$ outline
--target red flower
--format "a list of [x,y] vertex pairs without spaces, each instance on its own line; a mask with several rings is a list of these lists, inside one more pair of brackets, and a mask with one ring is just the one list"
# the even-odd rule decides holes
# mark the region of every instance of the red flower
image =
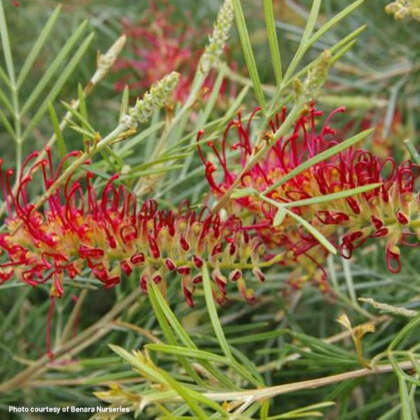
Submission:
[[[149,9],[146,10],[144,18],[138,23],[133,23],[127,20],[123,20],[123,27],[134,58],[118,58],[114,66],[114,71],[119,72],[124,71],[124,75],[115,85],[116,91],[122,91],[127,84],[131,90],[136,89],[144,90],[169,73],[175,70],[180,73],[180,80],[174,92],[175,100],[182,102],[187,98],[190,92],[194,76],[203,50],[202,45],[207,39],[206,34],[208,32],[206,27],[198,29],[191,25],[191,18],[184,16],[189,22],[175,24],[171,23],[171,18],[174,8],[166,5],[163,11],[152,1]],[[210,90],[214,82],[214,74],[211,74],[204,83],[206,90]],[[221,92],[227,90],[227,84],[226,80],[222,83]],[[235,96],[235,87],[232,83],[230,96]]]
[[[243,231],[240,220],[232,215],[223,221],[219,215],[209,214],[204,210],[198,213],[183,205],[177,211],[159,210],[156,202],[148,199],[138,208],[135,196],[122,185],[115,185],[119,175],[112,175],[99,195],[94,186],[95,176],[89,170],[78,180],[69,180],[47,200],[49,205],[38,211],[28,200],[28,185],[40,170],[46,190],[57,179],[67,160],[80,154],[76,152],[68,153],[55,170],[49,151],[48,158],[32,165],[27,176],[23,176],[24,170],[39,154],[35,151],[26,160],[19,179],[19,186],[16,196],[11,191],[12,170],[1,171],[0,180],[10,217],[6,220],[7,232],[0,235],[0,247],[8,254],[8,261],[0,264],[0,277],[3,282],[11,278],[14,272],[22,281],[33,286],[51,281],[51,296],[61,298],[66,277],[73,278],[88,269],[107,289],[121,282],[122,275],[129,275],[138,267],[142,272],[143,286],[147,286],[147,279],[161,279],[170,271],[182,276],[185,296],[189,305],[193,304],[191,296],[195,286],[192,280],[206,260],[211,267],[223,270],[233,270],[247,264],[252,268],[258,266],[260,240],[250,239],[247,233]],[[214,291],[223,300],[225,291],[214,275],[215,284],[220,287]]]
[[[382,183],[380,187],[353,197],[326,202],[311,206],[296,207],[291,209],[307,220],[332,241],[339,237],[338,226],[345,230],[340,247],[343,256],[350,257],[354,249],[360,246],[370,238],[386,238],[387,265],[390,271],[398,272],[401,267],[398,244],[405,244],[408,237],[419,235],[420,219],[419,197],[415,191],[415,182],[419,173],[419,167],[408,161],[398,166],[392,158],[382,159],[363,149],[350,148],[328,159],[314,165],[268,193],[267,197],[279,202],[287,203],[303,199],[325,195],[375,183]],[[291,135],[277,140],[264,159],[243,176],[240,185],[245,188],[252,188],[259,191],[264,191],[305,161],[336,144],[340,141],[330,123],[333,116],[345,110],[339,107],[329,115],[320,127],[316,119],[324,114],[312,106],[296,122]],[[321,269],[320,263],[325,257],[325,250],[319,250],[318,241],[304,229],[296,226],[294,219],[287,217],[281,225],[273,229],[272,225],[277,209],[255,195],[230,200],[230,210],[241,216],[245,211],[253,215],[247,228],[257,230],[265,243],[271,247],[283,246],[290,251],[289,260],[291,264],[298,259],[302,266],[302,255],[311,267],[310,272]],[[254,151],[251,141],[252,120],[260,110],[256,109],[245,126],[240,115],[228,124],[219,148],[212,142],[207,143],[213,152],[223,175],[220,180],[216,164],[206,158],[199,146],[199,152],[205,167],[206,176],[213,194],[219,197],[231,186]],[[269,135],[273,134],[285,120],[286,110],[284,109],[270,122]],[[228,140],[233,129],[238,141],[229,147]],[[230,170],[232,160],[239,165],[239,170]],[[231,151],[239,152],[238,159],[231,157]]]
[[[200,270],[205,260],[213,268],[214,294],[218,302],[224,302],[226,293],[225,278],[221,275],[222,271],[234,271],[243,267],[253,269],[258,268],[261,243],[259,239],[251,239],[236,217],[231,216],[224,220],[217,214],[207,214],[205,209],[198,213],[189,209],[188,205],[181,205],[177,211],[159,210],[156,202],[152,200],[145,201],[139,208],[135,196],[122,185],[116,185],[117,173],[109,179],[99,194],[94,185],[95,175],[87,170],[77,180],[72,180],[75,174],[48,199],[48,205],[38,211],[29,200],[28,188],[34,177],[41,176],[46,190],[57,180],[68,159],[79,156],[80,152],[71,152],[54,168],[49,150],[47,158],[36,163],[26,172],[26,167],[39,156],[37,151],[27,157],[18,179],[19,186],[16,194],[12,194],[11,181],[13,171],[9,169],[3,172],[0,159],[0,183],[9,214],[6,224],[7,232],[0,234],[0,247],[7,255],[7,261],[0,264],[0,284],[8,280],[14,275],[33,287],[50,281],[51,303],[47,328],[47,351],[51,355],[49,348],[51,321],[56,298],[62,298],[66,278],[73,278],[83,273],[89,272],[101,282],[107,289],[119,284],[124,275],[136,274],[143,289],[147,292],[148,282],[162,283],[171,272],[181,277],[183,292],[187,303],[192,306],[194,288],[202,281]],[[237,284],[239,290],[249,302],[254,300],[253,294],[241,279]]]

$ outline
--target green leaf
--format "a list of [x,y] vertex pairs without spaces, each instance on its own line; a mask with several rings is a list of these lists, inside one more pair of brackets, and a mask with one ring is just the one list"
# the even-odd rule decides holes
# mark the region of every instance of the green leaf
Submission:
[[61,5],[58,5],[52,14],[43,28],[37,40],[33,46],[26,59],[19,74],[17,81],[17,87],[19,88],[23,82],[25,78],[31,69],[40,51],[44,45],[48,37],[56,22],[61,10]]
[[93,377],[84,379],[82,383],[84,384],[82,385],[92,385],[104,383],[109,382],[114,382],[118,380],[122,380],[127,379],[139,377],[137,372],[130,371],[126,371],[124,372],[110,373],[110,374],[98,376]]
[[363,0],[358,0],[348,6],[331,19],[327,20],[327,22],[312,36],[308,42],[309,46],[316,42],[319,39],[334,26],[338,23],[344,18],[351,13],[365,1]]
[[252,196],[256,194],[258,192],[254,189],[252,188],[243,188],[235,190],[234,190],[231,195],[231,198],[235,199],[244,198],[242,197]]
[[411,413],[409,395],[408,388],[404,376],[399,367],[397,363],[393,357],[389,357],[390,361],[393,367],[398,380],[400,400],[401,404],[401,420],[413,420]]
[[288,215],[293,218],[303,226],[310,233],[332,254],[336,254],[337,252],[336,248],[330,243],[326,237],[308,222],[304,219],[293,212],[288,210],[289,209],[285,209],[285,210],[287,214]]
[[335,405],[335,402],[331,401],[327,401],[320,403],[314,404],[284,413],[279,415],[273,416],[268,418],[268,420],[277,420],[284,419],[297,418],[313,416],[317,417],[321,417],[324,415],[318,411],[312,411],[318,409],[330,407]]
[[304,31],[300,42],[297,50],[294,56],[287,69],[284,79],[286,81],[292,78],[292,76],[296,68],[299,64],[303,56],[310,46],[311,45],[308,41],[314,29],[318,16],[321,3],[321,0],[313,0],[311,9]]
[[49,113],[51,122],[52,123],[56,139],[57,139],[57,143],[59,155],[62,159],[67,153],[67,149],[60,127],[58,118],[54,108],[51,102],[48,106]]
[[[37,99],[42,91],[47,85],[56,72],[58,70],[59,66],[63,64],[65,59],[68,55],[73,47],[81,36],[87,25],[87,21],[84,21],[67,41],[60,51],[57,56],[49,66],[47,70],[42,77],[35,87],[31,94],[24,104],[22,108],[21,114],[23,115],[30,109],[33,104]],[[67,71],[69,65],[67,65],[63,73]]]
[[275,227],[282,224],[283,221],[286,215],[286,211],[285,211],[284,207],[279,207],[273,221],[273,226]]
[[377,183],[373,184],[370,184],[346,190],[340,192],[323,195],[301,200],[293,201],[286,203],[279,203],[279,211],[285,207],[298,207],[318,204],[334,200],[337,200],[352,196],[366,192],[379,187],[383,184],[381,183]]
[[124,117],[128,112],[129,106],[129,101],[130,93],[128,85],[125,85],[123,90],[121,103],[120,108],[120,114],[119,121],[121,122]]
[[[366,28],[366,25],[363,25],[358,28],[342,39],[330,48],[328,49],[332,56],[331,59],[331,65],[336,62],[339,57],[341,57],[344,52],[348,50],[348,45],[352,46],[353,45],[352,41]],[[316,65],[318,59],[315,59],[305,66],[295,74],[293,78],[291,78],[286,82],[281,84],[277,89],[272,101],[274,105],[279,101],[283,94],[283,89],[288,86],[296,79],[300,78],[304,75]]]
[[0,65],[0,77],[3,81],[9,88],[10,89],[12,89],[12,86],[10,81],[8,77],[2,67]]
[[229,341],[230,344],[243,344],[257,342],[261,341],[265,341],[283,336],[289,332],[284,329],[276,329],[276,330],[260,333],[250,334],[245,336],[230,338]]
[[406,338],[412,331],[413,330],[420,326],[420,314],[414,318],[399,331],[393,339],[389,345],[386,352],[390,352]]
[[[177,345],[176,339],[171,329],[167,320],[168,319],[173,329],[183,343],[183,344],[192,349],[197,349],[197,347],[183,328],[172,311],[160,292],[159,288],[152,281],[149,285],[149,297],[153,307],[156,317],[169,344],[173,345]],[[197,383],[201,383],[202,381],[185,358],[180,356],[179,360],[191,377],[195,379]],[[202,365],[218,379],[226,384],[226,379],[216,370],[207,364]],[[227,383],[231,384],[231,382],[227,379]]]
[[4,13],[3,4],[3,0],[0,0],[0,34],[6,66],[9,78],[10,84],[15,87],[15,76],[14,65],[12,57],[6,19]]
[[214,331],[218,340],[219,344],[222,349],[224,353],[229,359],[234,360],[222,328],[217,312],[214,299],[213,294],[208,268],[206,263],[204,263],[202,269],[204,293],[207,308]]
[[332,66],[346,53],[356,44],[357,40],[354,40],[350,42],[331,57],[330,62],[330,66]]
[[[85,94],[81,84],[79,82],[78,87],[78,93],[79,107],[78,107],[80,111],[82,127],[87,130],[91,130],[94,131],[88,120],[88,115],[87,108],[85,100]],[[70,111],[70,109],[68,110],[72,113],[73,109],[72,107]]]
[[151,380],[160,383],[165,383],[165,380],[162,376],[160,370],[156,369],[155,366],[150,363],[145,363],[144,358],[140,357],[142,354],[134,354],[130,353],[121,347],[116,345],[109,344],[110,348],[123,359],[127,361],[131,366],[139,371],[142,375]]
[[229,364],[230,362],[228,358],[219,355],[204,351],[200,350],[177,346],[162,344],[156,344],[147,344],[145,347],[153,351],[161,352],[175,355],[179,355],[196,359],[225,364]]
[[0,332],[3,336],[3,333],[9,329],[13,322],[15,317],[18,316],[20,309],[21,311],[22,305],[27,298],[30,292],[30,289],[23,289],[19,294],[8,313],[7,316],[2,322],[0,326]]
[[96,133],[93,127],[88,122],[86,114],[87,114],[86,107],[83,99],[81,102],[79,99],[79,106],[80,112],[77,111],[74,106],[73,106],[69,104],[64,101],[61,101],[61,103],[71,115],[79,121],[83,130],[93,135]]
[[78,362],[81,366],[86,367],[100,367],[106,365],[116,364],[120,363],[120,358],[115,356],[116,357],[113,356],[109,357],[103,357],[87,359],[83,359]]
[[282,80],[282,66],[280,53],[276,30],[275,20],[273,8],[273,0],[264,0],[264,8],[266,28],[267,34],[270,50],[273,68],[277,84],[279,84]]
[[[164,335],[166,339],[169,343],[173,345],[178,345],[174,334],[172,331],[166,318],[168,314],[165,310],[167,305],[162,305],[163,296],[162,298],[157,286],[156,286],[153,281],[149,283],[148,292],[149,298],[153,308],[155,316],[158,321]],[[200,381],[198,377],[195,373],[186,359],[182,357],[178,357],[180,362],[186,369],[190,374],[192,371],[192,377],[196,380]]]
[[14,111],[11,104],[10,103],[7,97],[1,89],[0,90],[0,100],[2,101],[4,105],[11,114],[15,113],[14,112]]
[[406,147],[410,153],[412,158],[416,163],[418,165],[420,165],[420,155],[416,148],[410,140],[411,139],[407,139],[403,141]]
[[26,129],[23,135],[23,140],[27,137],[33,128],[35,127],[42,117],[48,106],[48,104],[54,100],[60,92],[63,86],[83,57],[87,50],[94,36],[92,32],[85,40],[78,49],[70,61],[66,66],[64,70],[50,91],[47,96],[43,101],[34,116],[31,120]]
[[[188,347],[194,349],[198,349],[194,343],[182,326],[164,298],[163,297],[158,287],[154,282],[150,282],[149,288],[151,289],[151,296],[153,306],[159,309],[160,316],[163,316],[167,318],[173,329],[183,344]],[[169,323],[168,326],[169,329]]]
[[247,28],[246,23],[241,4],[241,0],[233,0],[236,22],[239,35],[244,56],[245,61],[252,81],[257,100],[262,108],[265,109],[266,105],[265,98],[257,68]]
[[1,109],[0,112],[0,120],[7,131],[13,138],[15,138],[15,134],[14,130],[9,121]]
[[161,373],[167,383],[185,402],[190,408],[192,412],[196,414],[198,418],[203,420],[207,420],[209,417],[205,411],[198,405],[197,401],[206,402],[210,406],[220,412],[224,413],[225,411],[218,404],[194,391],[184,386],[178,382],[170,375],[164,371],[161,371]]
[[123,146],[119,148],[118,152],[120,155],[125,154],[142,142],[146,140],[154,133],[164,126],[164,122],[160,122],[153,125],[152,125],[140,133],[136,136],[124,142]]

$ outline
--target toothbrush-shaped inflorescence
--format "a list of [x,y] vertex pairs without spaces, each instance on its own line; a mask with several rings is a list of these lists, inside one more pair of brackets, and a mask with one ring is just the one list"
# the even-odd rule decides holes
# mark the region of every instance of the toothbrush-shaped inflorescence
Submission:
[[150,90],[145,93],[141,99],[137,99],[136,104],[130,108],[127,114],[123,117],[122,122],[131,128],[136,128],[138,123],[143,123],[149,120],[154,111],[158,110],[166,105],[170,98],[173,91],[177,85],[179,80],[179,74],[176,72],[172,72],[164,77],[153,85]]
[[240,220],[233,216],[222,220],[219,215],[193,211],[186,205],[176,210],[159,210],[156,201],[149,200],[138,206],[134,195],[122,185],[116,185],[118,174],[112,175],[99,194],[94,184],[96,178],[92,172],[85,171],[80,178],[72,181],[72,177],[48,199],[48,204],[42,210],[35,210],[28,197],[28,189],[33,177],[41,175],[46,189],[57,179],[68,160],[78,156],[79,152],[70,153],[54,168],[49,151],[48,158],[37,163],[23,176],[25,169],[38,154],[34,152],[26,160],[19,179],[19,188],[17,194],[12,194],[10,185],[13,171],[9,169],[1,173],[0,179],[9,213],[6,223],[7,231],[0,235],[0,247],[7,254],[8,260],[0,264],[0,277],[3,283],[15,274],[24,282],[33,286],[51,281],[51,296],[59,298],[63,295],[65,279],[89,272],[103,284],[105,288],[110,288],[120,283],[123,275],[131,275],[135,269],[141,286],[146,292],[148,281],[164,282],[170,272],[175,273],[181,278],[183,291],[188,304],[193,305],[192,295],[197,284],[201,282],[200,268],[205,260],[213,270],[214,292],[219,303],[225,299],[227,277],[236,282],[240,292],[249,301],[253,301],[253,293],[246,288],[241,269],[255,270],[259,267],[263,246],[260,238],[252,238],[243,230]]
[[[392,158],[382,159],[363,149],[350,148],[309,168],[266,194],[267,197],[280,203],[288,203],[298,200],[321,196],[371,184],[380,183],[380,187],[358,195],[308,206],[291,207],[292,211],[306,219],[331,241],[340,241],[337,245],[344,257],[349,258],[354,250],[371,238],[383,238],[386,242],[385,248],[387,265],[391,272],[399,272],[401,268],[399,245],[418,245],[415,239],[420,237],[420,201],[415,189],[415,184],[420,168],[409,160],[399,165]],[[329,115],[321,125],[316,120],[324,114],[312,105],[297,120],[290,136],[278,138],[264,160],[253,167],[241,180],[241,187],[263,192],[306,160],[337,144],[341,141],[330,124],[332,118],[339,113],[344,112],[344,108],[338,108]],[[283,260],[283,264],[292,264],[299,259],[299,265],[308,264],[319,271],[317,282],[326,277],[320,265],[326,255],[324,250],[320,251],[319,242],[314,237],[297,225],[293,218],[286,217],[281,225],[273,228],[273,222],[277,209],[257,196],[251,194],[230,200],[227,210],[239,215],[250,214],[247,228],[258,231],[265,244],[272,248],[283,247],[289,250],[288,257]],[[235,162],[242,169],[255,150],[251,142],[252,121],[260,109],[256,109],[245,125],[241,114],[229,123],[219,146],[212,142],[207,143],[214,153],[218,165],[207,158],[199,145],[200,155],[205,166],[205,173],[212,192],[217,197],[222,196],[234,182],[240,170],[232,170]],[[267,135],[271,135],[278,130],[287,115],[285,108],[271,120]],[[228,139],[234,129],[237,141],[229,147]],[[239,152],[239,157],[232,156],[232,151]],[[293,279],[301,278],[293,272]],[[218,166],[223,174],[220,179]]]

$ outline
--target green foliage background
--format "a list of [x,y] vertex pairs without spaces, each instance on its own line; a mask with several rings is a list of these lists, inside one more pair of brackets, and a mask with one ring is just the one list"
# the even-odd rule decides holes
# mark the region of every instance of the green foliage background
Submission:
[[[95,406],[103,403],[92,393],[106,390],[109,383],[120,383],[136,395],[158,394],[168,389],[178,394],[187,392],[186,402],[164,400],[146,407],[138,417],[168,419],[203,418],[315,418],[321,416],[327,419],[417,419],[420,399],[418,390],[420,370],[418,313],[411,319],[400,313],[382,315],[381,311],[355,299],[365,297],[418,312],[420,285],[418,248],[404,250],[403,272],[392,276],[385,268],[382,247],[372,246],[359,252],[351,263],[336,256],[329,259],[328,273],[336,298],[332,299],[309,287],[290,296],[283,297],[287,273],[274,268],[268,271],[266,282],[257,288],[257,304],[250,306],[243,302],[232,288],[229,305],[214,309],[211,296],[204,289],[197,294],[195,309],[191,309],[183,302],[178,281],[169,279],[168,298],[170,310],[156,291],[149,296],[139,293],[136,278],[129,278],[113,290],[103,291],[96,280],[85,277],[66,283],[67,293],[58,304],[55,319],[55,337],[61,337],[74,307],[71,294],[87,293],[79,321],[79,332],[97,326],[83,341],[93,339],[89,345],[74,354],[72,364],[44,367],[33,378],[25,379],[15,388],[0,395],[0,418],[55,418],[14,416],[8,413],[8,405],[62,405]],[[365,2],[312,46],[301,65],[310,63],[324,50],[362,25],[367,24],[356,44],[331,71],[318,100],[325,111],[344,104],[350,109],[342,123],[362,120],[368,111],[375,122],[384,117],[388,127],[396,107],[401,112],[406,135],[417,147],[420,74],[420,34],[418,22],[398,22],[384,12],[386,1]],[[21,87],[19,94],[23,101],[30,96],[45,71],[83,20],[87,19],[87,26],[75,49],[92,33],[96,34],[83,57],[52,103],[60,118],[67,112],[61,102],[77,98],[78,83],[85,84],[96,69],[96,51],[106,51],[119,35],[123,18],[139,19],[147,5],[145,1],[74,1],[65,1],[56,26]],[[0,287],[0,382],[13,377],[43,357],[46,315],[48,311],[48,286],[33,289],[13,279]],[[198,396],[210,392],[226,393],[226,383],[235,391],[267,387],[341,374],[361,368],[350,335],[329,340],[344,330],[335,320],[342,311],[346,313],[354,326],[370,321],[376,323],[376,332],[363,337],[364,356],[369,360],[379,354],[391,366],[390,373],[362,376],[324,386],[252,400],[236,417],[222,413],[227,408],[219,400],[217,410]],[[35,40],[58,3],[54,1],[21,1],[21,8],[14,8],[9,1],[3,0],[15,68],[21,68]],[[207,190],[202,168],[194,149],[186,149],[191,164],[186,174],[183,168],[184,160],[175,159],[165,166],[163,176],[149,197],[158,198],[171,208],[187,197],[195,206]],[[133,185],[159,163],[153,162],[153,148],[161,131],[155,131],[138,144],[129,142],[121,161],[95,156],[93,169],[105,177],[124,168],[132,175],[126,184]],[[283,64],[286,69],[299,44],[312,1],[273,1],[277,18],[276,25]],[[267,97],[271,97],[275,84],[267,41],[262,1],[242,0],[242,4],[260,77]],[[121,95],[114,92],[113,85],[119,74],[110,73],[86,100],[89,123],[103,136],[118,124]],[[212,27],[220,1],[173,0],[174,21],[185,20],[185,11],[192,13],[191,25]],[[47,111],[23,144],[23,155],[43,147],[53,132]],[[228,41],[232,56],[239,64],[239,73],[246,86],[251,86],[236,28]],[[212,378],[203,377],[197,382],[193,374],[198,359],[216,366],[225,382],[224,387]],[[350,3],[343,0],[324,0],[317,20],[319,27]],[[17,155],[9,134],[2,126],[0,136],[0,155],[11,167]],[[82,135],[68,128],[63,132],[67,150],[83,148]],[[210,120],[222,122],[209,129],[219,136],[226,116],[234,108],[213,109]],[[34,104],[32,112],[36,111],[66,66],[65,61]],[[122,350],[144,349],[145,344],[153,364],[139,357],[135,360]],[[240,105],[249,112],[257,103],[251,87]],[[164,375],[160,388],[142,369],[148,366]],[[397,159],[406,158],[408,154],[400,139],[393,145]],[[177,143],[182,137],[176,137],[168,156],[186,152]],[[413,368],[405,374],[398,363],[413,360]],[[115,318],[102,320],[115,306],[122,305]],[[187,121],[184,135],[194,135],[194,125]],[[154,115],[151,126],[164,119],[163,113]],[[33,112],[22,118],[24,127]],[[364,146],[373,147],[368,137]],[[2,57],[0,62],[3,69],[7,67]],[[349,136],[356,133],[357,122]],[[198,348],[206,353],[194,353]]]

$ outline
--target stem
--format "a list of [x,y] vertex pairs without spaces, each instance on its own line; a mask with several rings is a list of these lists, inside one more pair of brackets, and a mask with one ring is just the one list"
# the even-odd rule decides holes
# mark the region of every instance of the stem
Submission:
[[[143,292],[140,288],[135,290],[123,300],[117,304],[105,315],[99,320],[74,338],[54,349],[54,356],[57,358],[69,353],[74,354],[82,350],[86,347],[94,342],[108,332],[108,328],[106,328],[110,322],[136,300]],[[8,380],[0,384],[0,394],[5,393],[24,386],[27,382],[40,374],[46,369],[49,362],[49,356],[45,355],[30,366]]]
[[[348,380],[369,376],[376,374],[382,374],[392,372],[394,369],[392,364],[384,364],[371,369],[365,368],[338,374],[315,379],[302,381],[259,389],[237,392],[208,393],[202,394],[206,397],[215,401],[229,401],[246,400],[251,397],[253,401],[256,401],[275,397],[282,394],[308,389],[313,389]],[[398,367],[403,370],[408,370],[413,368],[413,362],[408,360],[398,363]],[[420,359],[416,361],[420,363]]]
[[[22,157],[21,125],[19,111],[19,106],[17,93],[15,85],[12,84],[12,96],[15,118],[16,147],[17,170],[17,174],[19,174],[21,165]],[[84,89],[85,98],[91,93],[93,89],[100,80],[98,75],[101,70],[97,69]],[[36,163],[43,159],[46,155],[46,151],[54,145],[57,139],[56,134],[53,134],[46,144],[35,162]],[[60,131],[63,131],[71,120],[72,114],[69,109],[59,124]],[[79,98],[70,102],[72,110],[76,110],[79,106]],[[4,201],[0,208],[0,217],[3,215],[6,209],[6,204]],[[18,187],[18,178],[17,178],[12,190],[15,195]],[[25,177],[30,170],[30,167],[24,175]],[[15,117],[19,116],[19,120]]]

